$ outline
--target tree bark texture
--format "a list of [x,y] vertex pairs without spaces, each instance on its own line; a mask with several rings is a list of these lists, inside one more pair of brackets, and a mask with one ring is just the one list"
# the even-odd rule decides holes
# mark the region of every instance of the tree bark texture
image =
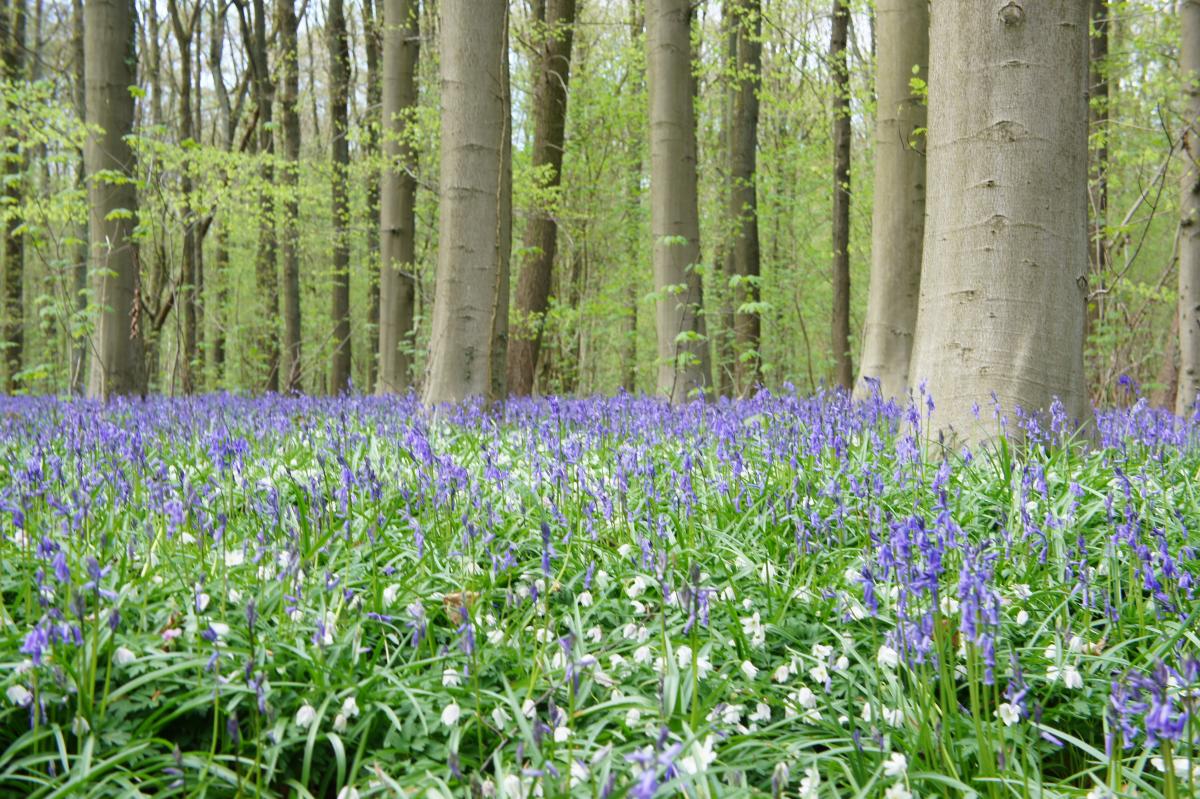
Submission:
[[851,143],[850,94],[847,49],[849,14],[847,0],[833,0],[833,16],[830,45],[830,66],[833,84],[832,119],[832,136],[834,151],[832,236],[833,242],[832,276],[833,298],[831,317],[831,346],[833,358],[835,384],[846,389],[852,388],[853,376],[850,348],[850,269],[849,248],[851,185]]
[[[11,129],[7,132],[15,144],[14,151],[4,153],[4,202],[13,212],[5,224],[3,250],[3,295],[4,301],[3,358],[5,365],[5,390],[11,394],[19,388],[18,376],[23,367],[24,337],[24,273],[25,249],[24,236],[20,229],[23,223],[20,211],[24,197],[28,160],[21,143],[22,131]],[[26,52],[27,0],[9,0],[0,9],[4,28],[0,32],[0,50],[3,54],[3,77],[17,85],[29,78]]]
[[279,77],[283,159],[281,182],[284,196],[281,223],[280,247],[282,264],[283,358],[282,364],[284,372],[283,390],[288,393],[301,391],[302,365],[299,229],[299,198],[298,193],[301,134],[299,107],[298,20],[294,0],[276,0],[276,22],[280,40]]
[[330,66],[330,108],[333,175],[331,197],[333,224],[333,276],[331,294],[331,316],[333,324],[333,352],[331,370],[330,390],[336,394],[350,389],[351,374],[350,279],[349,270],[350,252],[347,183],[349,160],[348,120],[349,56],[343,0],[329,0],[327,25]]
[[1182,176],[1180,197],[1181,231],[1178,290],[1180,366],[1176,411],[1181,416],[1191,416],[1200,390],[1200,170],[1197,166],[1200,155],[1200,36],[1200,0],[1183,0],[1180,6],[1182,29],[1181,65],[1186,99],[1184,114],[1187,126],[1184,132],[1184,168]]

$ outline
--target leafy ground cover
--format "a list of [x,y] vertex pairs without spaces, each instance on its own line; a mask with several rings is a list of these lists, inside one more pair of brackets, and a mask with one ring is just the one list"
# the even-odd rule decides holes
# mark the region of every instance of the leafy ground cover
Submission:
[[751,401],[670,407],[651,399],[550,400],[427,412],[408,399],[242,399],[227,396],[100,405],[44,399],[0,399],[0,794],[31,796],[753,796],[824,797],[1195,796],[1200,785],[1200,641],[1197,637],[1198,428],[1140,405],[1098,416],[1090,445],[1024,421],[1027,446],[942,456],[920,433],[931,407],[764,394]]

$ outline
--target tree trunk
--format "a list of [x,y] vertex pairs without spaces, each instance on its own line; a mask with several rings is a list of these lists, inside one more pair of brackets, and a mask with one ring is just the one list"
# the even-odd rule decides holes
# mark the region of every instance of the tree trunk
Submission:
[[511,220],[505,218],[511,207],[506,159],[510,152],[510,122],[507,105],[507,0],[441,0],[441,31],[442,135],[438,266],[431,330],[431,353],[423,399],[428,404],[459,401],[474,397],[498,398],[496,384],[503,381],[504,362],[495,360],[500,324],[506,313],[509,253],[511,248]]
[[[69,327],[72,332],[71,394],[82,395],[85,389],[87,366],[87,339],[78,333],[79,327],[87,312],[88,240],[89,220],[85,216],[76,231],[77,243],[72,249],[72,280],[71,295],[75,318]],[[72,44],[75,70],[74,81],[74,100],[78,119],[88,119],[86,111],[84,5],[83,0],[73,0],[72,9],[73,35]],[[84,153],[80,151],[76,178],[78,186],[86,190]]]
[[1184,134],[1185,149],[1180,201],[1181,231],[1178,291],[1179,317],[1180,370],[1176,407],[1176,414],[1191,417],[1200,388],[1200,169],[1197,165],[1200,154],[1200,26],[1200,0],[1183,0],[1180,9],[1182,28],[1181,62],[1186,100],[1184,115],[1187,125]]
[[833,255],[832,270],[833,304],[831,318],[831,346],[834,363],[834,383],[846,389],[852,388],[853,376],[850,348],[850,265],[849,261],[851,133],[849,75],[847,61],[847,40],[850,15],[846,0],[833,0],[833,16],[830,45],[830,65],[833,85],[832,122],[832,137],[834,150],[833,197],[833,219],[832,223]]
[[700,313],[702,292],[697,266],[700,254],[690,35],[689,0],[648,0],[646,16],[651,171],[651,230],[653,238],[653,264],[656,293],[656,321],[658,348],[657,392],[677,404],[696,391],[704,392],[709,382],[704,367],[707,344],[703,337]]
[[278,330],[279,309],[276,226],[274,203],[274,134],[273,111],[275,89],[269,67],[264,0],[251,0],[252,14],[252,28],[246,18],[244,0],[239,6],[243,37],[246,41],[253,79],[258,134],[257,151],[261,159],[261,175],[264,188],[259,195],[260,213],[259,234],[256,258],[256,282],[263,315],[259,323],[258,350],[265,363],[266,374],[263,385],[267,392],[278,392],[280,383],[280,354]]
[[928,196],[921,293],[910,381],[925,381],[937,408],[933,424],[968,441],[992,434],[992,391],[1005,414],[1045,410],[1059,397],[1067,417],[1082,421],[1087,408],[1083,369],[1084,300],[1087,286],[1087,98],[1088,7],[1082,0],[1014,0],[985,15],[975,4],[942,3],[933,5],[930,43]]
[[416,238],[415,233],[416,165],[410,132],[417,106],[417,74],[420,40],[420,12],[418,0],[383,0],[383,44],[382,111],[384,165],[380,181],[380,236],[381,252],[379,334],[378,344],[379,366],[378,393],[409,391],[412,384],[410,351],[414,329]]
[[[367,106],[365,114],[366,148],[368,155],[373,157],[380,152],[379,138],[380,134],[381,92],[380,64],[383,16],[382,5],[377,9],[374,0],[363,0],[363,29],[367,68]],[[367,270],[368,289],[367,332],[366,338],[369,344],[367,363],[367,380],[363,390],[370,392],[376,390],[379,358],[378,335],[381,284],[374,270]],[[379,218],[380,181],[369,175],[366,182],[367,212],[366,232],[368,257],[373,258],[380,250],[379,229],[376,224]]]
[[[181,257],[181,270],[177,301],[181,318],[181,386],[183,393],[190,394],[195,390],[194,369],[198,368],[197,356],[196,295],[196,231],[197,217],[188,207],[183,217],[183,237]],[[197,0],[192,12],[181,12],[178,0],[168,0],[168,11],[179,54],[180,79],[178,96],[179,138],[186,151],[189,141],[194,143],[196,138],[192,104],[192,69],[191,48],[202,3]],[[193,182],[190,165],[185,161],[181,168],[180,189],[185,206],[190,206],[193,190]]]
[[301,132],[299,113],[298,22],[294,0],[276,0],[276,18],[280,39],[280,106],[284,163],[281,183],[284,191],[281,239],[281,254],[283,278],[283,308],[284,392],[291,393],[301,391],[301,310],[300,303],[299,198],[298,193]]
[[1165,342],[1160,366],[1156,379],[1156,385],[1150,397],[1150,402],[1152,406],[1173,411],[1178,387],[1179,371],[1177,358],[1179,347],[1179,314],[1174,314],[1167,338]]
[[347,188],[347,173],[349,162],[348,119],[349,57],[343,0],[329,0],[327,30],[330,61],[329,92],[333,173],[331,197],[333,222],[333,276],[331,294],[331,312],[334,350],[332,359],[330,389],[334,394],[348,391],[351,386],[351,339],[349,289],[349,271],[350,249]]
[[734,30],[735,74],[729,141],[729,175],[728,214],[734,225],[734,233],[728,256],[726,271],[736,282],[732,291],[734,339],[733,389],[740,396],[747,396],[760,380],[760,315],[756,305],[759,301],[760,250],[757,214],[757,149],[761,60],[761,0],[734,0],[732,4],[734,16],[730,23]]
[[[4,227],[4,275],[3,290],[4,302],[3,353],[5,365],[5,391],[13,394],[19,387],[18,376],[23,369],[24,335],[24,236],[20,229],[23,224],[21,209],[24,196],[25,180],[24,173],[28,165],[28,157],[24,152],[22,131],[10,129],[7,133],[14,143],[14,152],[4,154],[4,202],[12,212]],[[28,79],[26,52],[27,0],[10,0],[0,10],[4,28],[0,33],[0,47],[3,53],[3,77],[14,84],[21,84]]]
[[872,259],[860,374],[854,393],[862,399],[872,392],[865,378],[877,379],[882,397],[902,400],[908,388],[908,377],[919,299],[925,212],[925,158],[919,130],[926,127],[926,110],[923,100],[912,93],[911,78],[928,78],[929,36],[928,0],[877,0],[878,57],[876,75],[877,113],[875,134],[874,197],[872,225]]
[[[531,164],[539,176],[545,175],[544,187],[551,195],[561,185],[571,52],[577,0],[547,0],[539,5],[543,17],[535,21],[532,36],[538,59],[534,106],[535,129]],[[553,209],[534,209],[525,232],[523,248],[527,254],[519,276],[515,304],[517,319],[514,336],[508,351],[508,380],[511,394],[522,396],[532,394],[537,360],[541,346],[545,314],[548,308],[553,266],[557,244],[557,224]]]
[[[90,226],[89,243],[95,278],[93,290],[96,310],[88,395],[95,398],[145,393],[137,246],[131,235],[136,222],[135,161],[127,139],[133,131],[134,99],[128,88],[136,82],[136,53],[133,9],[130,0],[89,0],[85,4],[86,105],[90,130],[85,151],[85,166],[89,181]],[[97,176],[102,172],[130,177],[128,181],[113,182]]]
[[[1091,223],[1089,237],[1090,285],[1102,291],[1104,287],[1107,267],[1107,248],[1104,228],[1107,220],[1108,188],[1107,174],[1108,166],[1108,128],[1109,106],[1108,57],[1109,44],[1108,23],[1109,8],[1107,0],[1091,0],[1091,26],[1089,68],[1089,96],[1090,140],[1092,144],[1090,179],[1090,203]],[[1098,330],[1103,320],[1103,293],[1088,299],[1086,318],[1089,334]]]

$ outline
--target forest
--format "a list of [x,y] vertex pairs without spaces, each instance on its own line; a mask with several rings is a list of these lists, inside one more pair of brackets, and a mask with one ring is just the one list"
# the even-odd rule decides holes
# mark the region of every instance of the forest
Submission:
[[[877,377],[886,396],[905,396],[917,324],[922,256],[935,283],[970,240],[930,248],[965,209],[954,199],[963,161],[1023,162],[1046,183],[1010,201],[1073,231],[1055,250],[1026,237],[987,268],[998,273],[1015,259],[1045,258],[1086,288],[1040,282],[1022,290],[1079,305],[1058,328],[1027,324],[1047,310],[1013,318],[1040,351],[1063,349],[1074,377],[1053,393],[1100,405],[1125,401],[1119,378],[1132,379],[1159,406],[1193,392],[1192,304],[1188,124],[1193,94],[1186,79],[1188,3],[1095,0],[1087,10],[1089,32],[1041,80],[992,88],[946,77],[962,94],[929,92],[929,70],[957,70],[981,51],[945,16],[947,46],[930,46],[929,9],[919,2],[677,2],[647,9],[639,0],[516,1],[459,21],[451,3],[173,2],[130,6],[14,0],[4,14],[4,386],[9,393],[182,394],[223,390],[325,393],[415,391],[434,401],[471,396],[632,392],[745,396],[757,386],[852,386]],[[957,139],[978,96],[995,97],[994,115],[1035,114],[1058,151],[966,147],[940,161],[926,157],[931,145]],[[942,392],[935,356],[949,341],[930,334],[919,366]],[[1046,404],[1014,387],[1002,401]],[[1072,113],[1051,121],[1040,114],[1068,102]],[[984,304],[1015,299],[999,289]]]
[[0,798],[475,799],[1181,799],[1200,796],[1200,146],[1200,0],[2,0],[0,404]]

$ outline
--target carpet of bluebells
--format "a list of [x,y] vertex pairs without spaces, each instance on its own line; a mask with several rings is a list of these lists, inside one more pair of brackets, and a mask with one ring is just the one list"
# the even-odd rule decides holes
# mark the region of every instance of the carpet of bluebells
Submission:
[[1199,427],[1144,405],[1098,414],[1086,437],[1064,438],[1062,420],[1017,419],[995,446],[948,453],[927,435],[937,414],[921,395],[913,405],[765,393],[752,400],[671,406],[641,397],[527,401],[427,411],[412,399],[206,398],[99,404],[43,398],[0,399],[0,796],[559,797],[1186,797],[1200,795]]

